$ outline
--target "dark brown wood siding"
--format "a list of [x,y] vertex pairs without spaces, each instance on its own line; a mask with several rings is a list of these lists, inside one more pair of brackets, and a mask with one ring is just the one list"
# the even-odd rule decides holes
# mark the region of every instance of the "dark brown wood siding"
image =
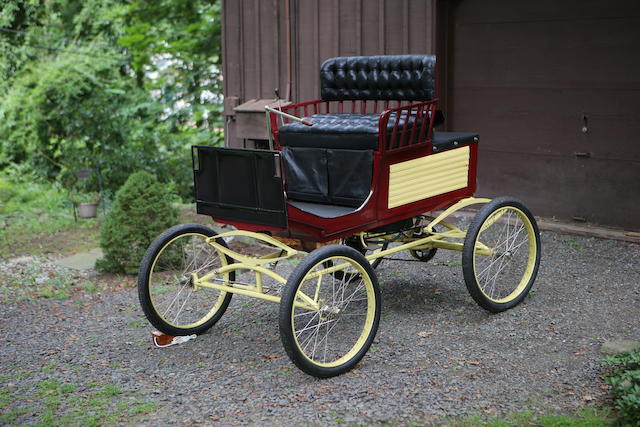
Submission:
[[[325,59],[338,56],[420,53],[435,53],[435,0],[290,0],[290,13],[292,74],[290,100],[295,102],[319,98],[319,66]],[[229,106],[256,98],[274,98],[274,89],[279,87],[281,96],[286,96],[287,86],[287,26],[285,0],[223,0],[223,66],[225,98],[232,101]],[[236,138],[236,125],[231,107],[227,107],[226,146],[252,147],[255,142]]]
[[537,215],[584,219],[591,222],[640,230],[640,2],[632,0],[591,0],[516,2],[509,0],[464,0],[451,10],[449,25],[449,55],[447,125],[450,129],[476,131],[481,135],[479,162],[479,195],[494,196],[507,194],[522,198]]

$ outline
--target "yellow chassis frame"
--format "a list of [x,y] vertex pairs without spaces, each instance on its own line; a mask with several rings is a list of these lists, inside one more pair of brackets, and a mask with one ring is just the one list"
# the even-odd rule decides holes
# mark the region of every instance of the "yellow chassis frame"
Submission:
[[[288,280],[270,269],[266,266],[298,255],[298,251],[265,234],[246,231],[237,230],[219,234],[206,240],[219,252],[234,260],[234,262],[223,266],[200,277],[195,273],[191,273],[195,290],[199,287],[215,289],[220,291],[234,293],[273,302],[280,303],[281,297],[265,293],[263,286],[263,275],[270,277],[280,283],[285,284]],[[488,203],[491,199],[470,197],[462,200],[453,205],[436,217],[424,217],[431,220],[422,230],[426,237],[417,238],[410,236],[405,236],[390,238],[384,233],[379,234],[363,232],[357,235],[365,246],[365,238],[379,238],[402,243],[401,245],[392,247],[384,250],[378,248],[365,258],[370,262],[382,257],[406,250],[421,250],[434,248],[459,251],[463,251],[463,244],[446,240],[451,238],[464,239],[467,232],[443,220],[447,217],[458,210],[471,205]],[[235,236],[249,237],[278,248],[278,251],[259,257],[252,257],[238,253],[216,242],[216,240]],[[318,292],[312,297],[298,290],[295,306],[312,310],[319,310]],[[254,285],[228,280],[230,271],[254,271],[256,279]],[[344,269],[349,264],[341,263],[315,272],[311,278],[320,276]],[[478,242],[478,254],[491,255],[493,250]],[[440,225],[447,230],[440,232],[434,232],[435,225]],[[486,223],[483,228],[488,227],[500,218],[494,217],[490,223]],[[228,279],[220,279],[215,276],[222,276]]]

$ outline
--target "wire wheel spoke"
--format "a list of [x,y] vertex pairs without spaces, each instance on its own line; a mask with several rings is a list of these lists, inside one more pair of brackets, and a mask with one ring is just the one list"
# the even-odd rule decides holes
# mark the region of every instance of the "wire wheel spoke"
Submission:
[[190,327],[205,322],[213,316],[221,304],[224,294],[216,290],[208,288],[194,286],[192,279],[194,273],[200,277],[221,266],[221,259],[216,249],[205,241],[208,236],[193,233],[182,235],[168,243],[158,254],[152,269],[149,280],[149,294],[156,311],[164,321],[176,327]]
[[[338,257],[333,257],[316,265],[309,271],[300,285],[297,292],[303,292],[307,295],[314,295],[318,305],[317,311],[302,307],[294,307],[292,315],[292,325],[298,347],[305,357],[316,363],[330,364],[339,360],[361,344],[362,337],[368,334],[374,308],[368,303],[374,297],[370,279],[363,277],[363,268],[351,259]],[[338,270],[312,277],[313,274],[327,268],[342,267]],[[301,302],[301,297],[295,299]]]
[[539,262],[539,238],[535,220],[522,204],[512,199],[499,198],[486,205],[478,214],[468,232],[463,253],[463,268],[466,282],[470,292],[476,301],[485,308],[492,311],[502,311],[518,303],[526,294],[536,275]]

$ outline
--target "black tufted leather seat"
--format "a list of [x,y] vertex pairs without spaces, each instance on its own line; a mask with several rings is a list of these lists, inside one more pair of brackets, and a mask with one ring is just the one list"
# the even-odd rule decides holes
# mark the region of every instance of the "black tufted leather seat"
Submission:
[[[286,124],[279,129],[279,141],[281,146],[298,147],[360,149],[367,149],[378,150],[379,115],[371,114],[352,114],[340,113],[338,114],[317,114],[305,118],[312,122],[314,126],[307,126],[297,122]],[[391,114],[386,132],[390,137],[396,120],[395,114]],[[407,128],[407,139],[414,122],[415,118],[411,115]],[[405,116],[401,116],[399,123],[399,130],[404,126]],[[421,126],[421,120],[418,118],[417,129]],[[419,132],[414,132],[414,139],[418,137]]]
[[[379,149],[379,114],[318,114],[308,117],[314,126],[307,126],[295,122],[278,127],[279,144],[283,147],[282,154],[288,198],[300,201],[357,207],[366,201],[370,193],[373,164],[373,151]],[[379,101],[429,101],[435,97],[435,55],[396,55],[392,56],[342,57],[328,59],[322,64],[320,73],[322,101],[374,100]],[[422,126],[422,119],[410,116],[405,139],[410,137],[413,126]],[[386,132],[391,135],[397,116],[392,113]],[[405,124],[406,117],[401,117],[398,124],[399,133]],[[414,138],[418,138],[420,132],[414,132]],[[407,144],[415,141],[402,141]]]
[[330,58],[322,64],[320,73],[321,93],[322,100],[327,101],[356,100],[400,100],[423,101],[432,100],[435,96],[435,69],[436,59],[434,55],[391,55],[387,56],[363,56]]

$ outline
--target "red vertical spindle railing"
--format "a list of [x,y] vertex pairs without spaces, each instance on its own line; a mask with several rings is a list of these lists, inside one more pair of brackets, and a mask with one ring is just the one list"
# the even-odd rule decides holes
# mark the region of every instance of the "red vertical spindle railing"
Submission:
[[314,103],[313,106],[313,110],[314,114],[318,114],[318,103]]
[[390,101],[386,100],[384,102],[384,110],[388,110],[389,108],[389,102]]
[[361,108],[361,114],[366,114],[367,106],[367,100],[363,100],[360,102]]
[[399,142],[398,147],[408,145],[412,142],[408,141],[408,144],[405,144],[407,141],[405,141],[406,133],[407,128],[410,120],[411,114],[411,107],[402,107],[404,108],[398,111],[399,115],[403,115],[401,114],[406,111],[405,119],[403,124]]
[[343,101],[339,101],[339,111],[337,112],[342,113],[344,112],[343,104]]
[[373,102],[373,114],[377,114],[377,110],[378,102],[379,101],[375,100]]
[[398,146],[396,142],[397,132],[401,114],[402,113],[399,109],[394,112],[395,116],[395,120],[394,123],[391,137],[389,141],[388,140],[387,149],[389,150]]
[[355,112],[356,105],[356,101],[354,100],[352,100],[351,103],[351,114],[354,114]]
[[425,125],[429,122],[430,122],[433,115],[432,110],[432,105],[434,104],[431,104],[427,105],[427,115],[423,118],[420,129],[420,132],[418,136],[418,141],[422,141],[424,137],[425,139],[424,133]]
[[305,105],[304,108],[304,117],[308,117],[309,116],[308,109],[308,105]]
[[431,141],[432,139],[433,126],[435,121],[436,109],[436,105],[438,104],[434,102],[429,105],[429,108],[431,113],[429,123],[428,133],[425,138],[426,139]]
[[389,143],[388,138],[388,132],[387,132],[390,113],[391,112],[385,111],[381,113],[379,118],[378,129],[379,148],[382,152],[388,150]]
[[419,143],[420,141],[419,139],[417,140],[414,139],[418,123],[423,111],[424,107],[422,104],[418,106],[411,129],[411,132],[409,138],[410,143]]

